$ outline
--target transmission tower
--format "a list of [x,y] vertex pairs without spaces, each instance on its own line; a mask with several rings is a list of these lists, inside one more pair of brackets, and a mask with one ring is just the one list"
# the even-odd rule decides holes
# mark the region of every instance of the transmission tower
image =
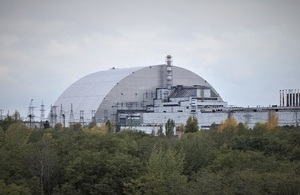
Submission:
[[52,128],[55,124],[56,126],[57,120],[57,115],[56,110],[57,106],[53,106],[51,105],[50,117],[50,121]]
[[40,119],[42,123],[45,119],[45,106],[43,102],[43,99],[42,101],[40,111]]
[[34,114],[34,110],[35,106],[34,108],[32,104],[33,103],[33,99],[31,99],[28,109],[28,115],[27,116],[29,120],[29,126],[31,129],[31,125],[34,120],[35,115]]
[[64,128],[65,126],[65,112],[63,111],[62,104],[61,104],[59,116],[59,124],[60,122],[63,126]]
[[74,122],[74,117],[73,104],[71,104],[70,116],[69,120],[69,124],[73,124]]
[[249,128],[251,123],[251,118],[254,116],[249,113],[248,113],[244,115],[245,121],[245,126]]
[[298,115],[298,111],[296,110],[297,111],[293,111],[293,119],[291,125],[295,125],[297,128],[299,125],[299,120]]
[[80,122],[82,125],[83,127],[84,125],[84,110],[80,110]]

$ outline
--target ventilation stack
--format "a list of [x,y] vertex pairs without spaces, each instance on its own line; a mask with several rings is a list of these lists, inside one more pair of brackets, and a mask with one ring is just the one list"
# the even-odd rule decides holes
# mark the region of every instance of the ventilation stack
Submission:
[[171,89],[171,88],[173,84],[173,76],[172,61],[172,57],[171,55],[167,55],[166,58],[166,69],[165,73],[166,87],[167,89]]

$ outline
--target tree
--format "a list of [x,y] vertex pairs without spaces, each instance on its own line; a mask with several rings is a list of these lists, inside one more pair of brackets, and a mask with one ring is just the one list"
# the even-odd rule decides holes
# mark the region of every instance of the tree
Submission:
[[174,130],[175,124],[174,120],[170,119],[168,119],[167,123],[165,125],[166,132],[166,136],[168,136],[169,137],[174,135]]
[[112,124],[110,120],[107,120],[105,123],[106,129],[107,127],[108,132],[113,132],[113,129]]
[[2,127],[5,132],[9,127],[10,125],[15,124],[23,123],[20,119],[18,112],[16,112],[13,117],[8,115],[2,120],[0,120],[0,127]]
[[221,132],[229,131],[233,131],[233,132],[237,131],[236,127],[238,126],[238,123],[235,118],[231,116],[232,117],[228,117],[224,122],[220,122],[222,123],[218,126],[218,130]]
[[[86,149],[86,150],[79,152],[75,158],[69,162],[66,168],[66,177],[68,182],[64,182],[62,188],[60,189],[61,193],[94,194],[123,194],[124,188],[124,183],[130,183],[130,180],[138,177],[141,171],[142,166],[139,159],[127,154],[123,152],[109,152],[105,149],[102,149],[102,151],[93,151],[90,149]],[[114,137],[109,139],[115,139]]]
[[278,121],[279,121],[277,114],[276,115],[275,111],[271,111],[269,117],[267,124],[267,129],[270,131],[274,130],[278,125]]
[[180,138],[184,133],[185,129],[185,125],[181,123],[180,125],[176,127],[176,135]]
[[206,166],[210,163],[212,162],[215,157],[215,150],[213,141],[208,135],[205,131],[199,131],[199,132],[191,134],[187,134],[180,139],[180,147],[184,153],[185,154],[184,165],[184,173],[189,176],[196,172],[200,169]]
[[[15,189],[19,186],[23,185],[27,168],[26,166],[27,150],[27,144],[30,132],[26,125],[22,123],[13,123],[8,126],[6,130],[2,135],[3,141],[0,146],[0,179],[4,180],[7,187],[11,189],[11,190]],[[2,193],[5,194],[7,193]]]
[[157,136],[164,136],[163,131],[163,127],[164,126],[160,125],[158,131],[157,132]]
[[5,133],[3,129],[2,128],[1,126],[0,128],[0,148],[4,145],[5,141]]
[[29,186],[23,185],[18,185],[13,183],[9,185],[6,185],[4,181],[2,180],[0,180],[0,194],[7,194],[12,195],[17,194],[28,195],[32,194],[32,193],[28,187]]
[[190,116],[187,120],[185,128],[185,133],[193,133],[198,131],[199,129],[198,125],[198,121],[196,117],[194,117]]
[[38,142],[31,144],[29,159],[28,158],[29,171],[33,178],[34,177],[38,177],[39,179],[40,189],[42,195],[44,192],[49,193],[51,192],[53,185],[54,176],[55,174],[58,161],[58,157],[54,149],[53,148],[53,142],[51,134],[47,133],[43,135],[43,137]]
[[74,123],[70,125],[70,129],[75,130],[73,131],[78,131],[82,130],[82,126],[81,123],[77,122],[75,123]]
[[63,124],[62,123],[59,123],[55,124],[54,128],[56,131],[60,131],[63,130]]
[[50,124],[48,120],[47,120],[43,123],[44,129],[46,129],[50,128]]
[[259,136],[261,136],[267,132],[267,125],[268,124],[259,122],[255,124],[253,128],[252,135]]
[[134,185],[131,185],[128,194],[160,194],[164,195],[171,194],[186,194],[187,177],[183,175],[183,165],[184,155],[179,152],[179,153],[172,149],[165,150],[161,148],[154,147],[154,148],[147,165],[147,173],[136,180],[132,181]]

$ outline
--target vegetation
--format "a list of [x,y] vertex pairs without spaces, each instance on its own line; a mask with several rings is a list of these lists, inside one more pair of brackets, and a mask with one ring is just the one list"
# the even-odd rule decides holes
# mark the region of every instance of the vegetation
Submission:
[[165,125],[166,135],[167,136],[169,137],[174,135],[174,133],[175,121],[171,119],[168,119]]
[[193,133],[198,131],[199,129],[198,125],[198,121],[197,118],[190,116],[187,120],[185,127],[185,133]]
[[211,130],[198,130],[198,122],[190,118],[185,126],[181,125],[177,129],[185,129],[185,133],[180,139],[175,136],[169,136],[174,128],[172,120],[165,126],[169,128],[169,134],[150,135],[137,131],[122,131],[115,134],[111,128],[111,122],[99,127],[94,126],[82,127],[78,122],[67,128],[57,125],[53,128],[41,129],[31,129],[27,127],[16,117],[8,117],[0,121],[0,194],[121,194],[252,194],[300,194],[300,127],[277,127],[275,115],[271,115],[269,122],[257,124],[252,130],[241,124],[237,124],[234,118],[230,118],[219,125],[212,125]]

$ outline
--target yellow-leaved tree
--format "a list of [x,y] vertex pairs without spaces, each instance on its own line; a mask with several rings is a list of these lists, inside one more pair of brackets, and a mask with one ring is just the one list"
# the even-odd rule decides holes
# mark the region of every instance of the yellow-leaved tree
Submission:
[[267,124],[267,130],[270,131],[274,130],[278,125],[279,121],[279,119],[275,111],[271,111],[269,117]]
[[221,132],[227,131],[229,130],[234,131],[238,128],[236,128],[238,124],[237,120],[233,117],[232,116],[228,117],[225,121],[222,121],[220,125],[218,127],[218,131]]

